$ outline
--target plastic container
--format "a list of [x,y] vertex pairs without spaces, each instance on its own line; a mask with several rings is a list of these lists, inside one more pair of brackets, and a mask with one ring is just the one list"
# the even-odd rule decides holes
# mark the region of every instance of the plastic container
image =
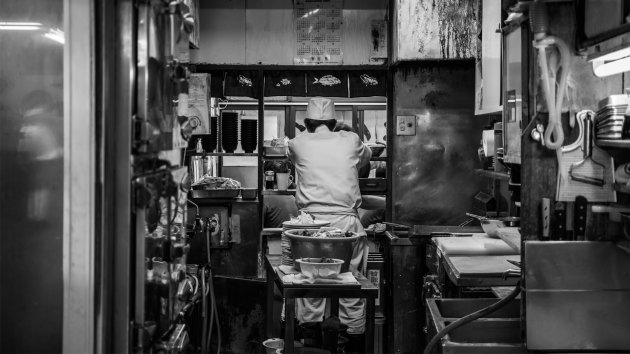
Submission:
[[278,349],[282,349],[284,346],[284,340],[280,338],[273,338],[265,340],[262,344],[265,348],[267,354],[275,354]]

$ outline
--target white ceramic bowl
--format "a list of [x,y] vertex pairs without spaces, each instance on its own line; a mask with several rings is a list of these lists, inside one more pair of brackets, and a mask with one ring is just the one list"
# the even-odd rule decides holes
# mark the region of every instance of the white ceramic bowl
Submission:
[[[295,261],[300,264],[300,269],[301,273],[310,278],[335,278],[339,274],[344,261],[340,259],[328,258],[300,258]],[[323,260],[327,260],[324,263]]]

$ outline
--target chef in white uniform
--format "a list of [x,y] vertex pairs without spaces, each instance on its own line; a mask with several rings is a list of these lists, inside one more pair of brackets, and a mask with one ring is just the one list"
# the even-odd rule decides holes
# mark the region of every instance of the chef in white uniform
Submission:
[[[330,221],[330,226],[346,231],[354,232],[362,236],[355,245],[350,267],[351,271],[365,273],[368,249],[366,235],[356,210],[361,204],[361,196],[359,188],[358,172],[361,167],[369,163],[371,156],[371,150],[363,144],[357,134],[345,131],[333,132],[336,123],[334,104],[332,100],[320,97],[313,97],[308,103],[305,122],[307,131],[290,140],[288,145],[289,157],[295,165],[298,183],[296,193],[296,201],[299,209],[313,215],[316,220]],[[360,299],[346,299],[340,299],[339,316],[342,323],[348,325],[348,334],[359,334],[364,332],[365,324],[364,301]],[[297,299],[297,318],[300,323],[322,321],[325,308],[325,299]]]

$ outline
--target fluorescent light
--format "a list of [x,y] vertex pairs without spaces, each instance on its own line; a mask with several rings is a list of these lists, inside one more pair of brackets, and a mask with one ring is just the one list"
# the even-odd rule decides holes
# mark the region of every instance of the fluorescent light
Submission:
[[46,36],[45,37],[57,42],[61,44],[65,44],[65,37],[64,32],[59,29],[53,28],[46,33],[42,35]]
[[598,77],[604,77],[625,72],[630,70],[630,56],[611,61],[597,60],[593,60],[593,70],[594,74]]
[[41,27],[41,23],[33,22],[0,22],[0,30],[21,30],[25,31],[34,30],[39,30]]
[[602,54],[598,54],[589,58],[592,62],[594,74],[598,77],[604,77],[628,71],[630,71],[630,47],[618,47],[615,49]]

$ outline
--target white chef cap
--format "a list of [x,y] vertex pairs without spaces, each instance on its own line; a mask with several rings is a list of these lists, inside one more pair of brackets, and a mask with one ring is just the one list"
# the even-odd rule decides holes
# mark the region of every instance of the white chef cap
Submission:
[[334,102],[328,98],[320,97],[314,97],[309,100],[306,113],[306,118],[314,120],[328,120],[335,119],[335,113]]

